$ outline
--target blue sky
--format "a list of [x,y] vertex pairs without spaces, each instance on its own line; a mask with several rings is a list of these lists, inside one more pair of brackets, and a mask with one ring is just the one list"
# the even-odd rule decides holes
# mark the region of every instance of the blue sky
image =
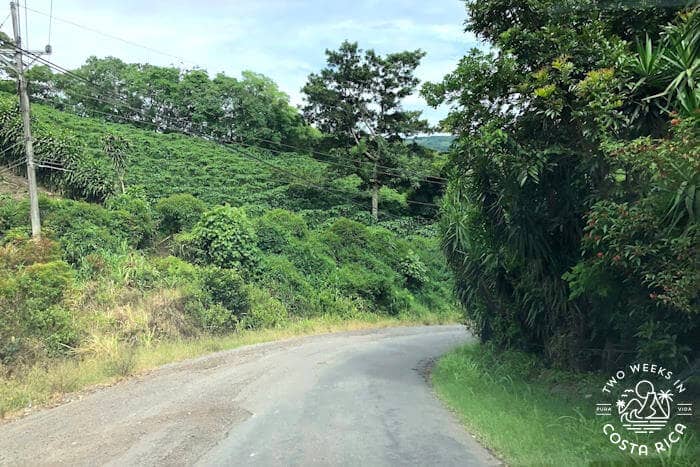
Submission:
[[[183,58],[186,66],[199,65],[213,74],[222,71],[231,76],[239,76],[241,71],[249,69],[270,76],[289,95],[294,104],[301,103],[300,89],[309,73],[319,70],[325,62],[324,49],[337,47],[344,39],[358,41],[363,48],[373,48],[381,53],[420,48],[428,53],[417,73],[421,80],[438,80],[453,68],[466,51],[479,44],[473,35],[462,32],[466,14],[462,0],[372,0],[338,1],[302,0],[169,1],[53,0],[53,15],[117,36],[122,37]],[[90,55],[103,56],[112,55],[131,62],[147,62],[161,65],[180,64],[177,59],[133,46],[54,20],[52,29],[53,61],[68,68],[79,66]],[[48,18],[29,11],[29,47],[41,49],[48,39]],[[445,111],[428,109],[418,95],[406,99],[406,108],[424,110],[427,118],[435,124]],[[48,13],[50,0],[28,0],[28,7]],[[2,31],[11,32],[7,22]]]

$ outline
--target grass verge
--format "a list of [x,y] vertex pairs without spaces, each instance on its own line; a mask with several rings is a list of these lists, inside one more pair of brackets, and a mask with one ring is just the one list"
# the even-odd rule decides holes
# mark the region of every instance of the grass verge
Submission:
[[100,353],[79,359],[50,360],[26,369],[10,377],[0,378],[0,420],[14,418],[33,408],[58,404],[67,394],[98,385],[108,385],[132,375],[138,374],[168,363],[180,361],[210,353],[258,343],[280,340],[297,336],[386,327],[454,323],[458,321],[460,314],[426,314],[419,316],[405,316],[390,317],[367,313],[356,318],[348,319],[333,315],[290,321],[280,328],[244,331],[218,336],[205,336],[197,338],[155,342],[150,345],[129,347],[115,340],[102,342]]
[[432,377],[437,393],[458,415],[469,431],[510,465],[522,466],[629,465],[662,465],[685,466],[698,465],[700,450],[697,422],[671,450],[667,455],[642,457],[625,453],[610,443],[602,431],[603,422],[594,416],[596,396],[605,379],[602,375],[574,373],[544,368],[531,356],[517,352],[497,352],[485,345],[471,344],[455,350],[441,358],[434,369]]

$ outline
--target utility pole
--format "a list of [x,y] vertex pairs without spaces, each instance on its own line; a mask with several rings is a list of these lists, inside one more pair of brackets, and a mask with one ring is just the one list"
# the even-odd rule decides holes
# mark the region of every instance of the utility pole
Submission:
[[27,92],[27,84],[24,72],[24,66],[22,52],[22,44],[20,34],[20,24],[18,8],[15,2],[10,3],[14,36],[15,48],[14,52],[15,70],[17,75],[20,105],[20,109],[22,116],[25,146],[26,165],[30,206],[30,218],[33,238],[39,238],[41,234],[41,228],[34,158],[34,150],[31,130],[30,109],[29,98]]

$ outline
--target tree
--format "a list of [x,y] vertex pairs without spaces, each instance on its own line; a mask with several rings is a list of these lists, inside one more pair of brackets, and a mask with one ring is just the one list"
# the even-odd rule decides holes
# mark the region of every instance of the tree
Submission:
[[103,137],[103,149],[111,161],[116,175],[116,180],[121,190],[122,194],[126,193],[126,189],[124,179],[126,170],[129,145],[128,141],[122,137],[111,134],[108,134]]
[[356,168],[355,172],[371,190],[371,212],[374,219],[378,218],[379,189],[384,185],[385,169],[397,166],[403,138],[428,129],[427,121],[420,119],[421,112],[402,109],[402,100],[414,92],[419,81],[415,76],[415,71],[425,54],[422,50],[407,51],[380,56],[371,49],[364,51],[357,44],[344,41],[337,51],[326,50],[327,66],[318,73],[311,74],[302,90],[306,98],[306,104],[303,110],[305,118],[323,132],[330,134],[336,147],[353,147],[344,153],[346,157]]
[[[480,0],[466,4],[470,14],[466,29],[491,42],[491,51],[472,50],[442,82],[424,85],[423,94],[431,105],[448,103],[453,107],[443,126],[460,135],[452,153],[453,178],[444,201],[442,229],[443,248],[456,277],[457,292],[478,335],[501,346],[516,347],[539,352],[558,364],[578,366],[604,365],[621,354],[610,352],[631,348],[642,353],[660,341],[669,346],[658,354],[672,355],[671,346],[681,349],[694,338],[687,313],[677,307],[648,302],[657,293],[644,278],[676,274],[670,267],[652,272],[661,263],[644,259],[635,276],[595,263],[604,272],[595,276],[580,263],[591,251],[589,216],[606,205],[601,203],[614,195],[620,204],[638,200],[644,191],[662,187],[635,187],[631,175],[613,161],[622,144],[641,136],[667,136],[669,115],[641,104],[649,97],[634,84],[641,78],[634,73],[634,39],[647,34],[654,43],[664,34],[663,22],[674,18],[676,10],[614,3],[599,10],[593,1],[575,0],[558,3],[535,0]],[[682,256],[688,252],[679,245],[668,245],[647,232],[635,238],[649,239]],[[674,280],[658,278],[660,286],[677,287]],[[685,296],[676,303],[698,305]],[[594,251],[594,257],[607,258],[607,251]],[[664,330],[665,336],[655,335],[647,330]],[[656,246],[639,246],[652,254]],[[608,262],[621,260],[612,252]],[[607,354],[583,349],[606,349]],[[617,246],[629,239],[617,238]],[[668,83],[652,89],[665,90]],[[684,274],[683,281],[697,276]]]

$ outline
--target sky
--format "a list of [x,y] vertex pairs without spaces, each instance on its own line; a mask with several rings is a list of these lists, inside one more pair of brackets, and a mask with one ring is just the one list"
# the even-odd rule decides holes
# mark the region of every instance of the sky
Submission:
[[[250,70],[270,76],[297,106],[302,103],[301,89],[308,75],[321,69],[325,62],[324,50],[337,48],[343,40],[357,41],[363,49],[373,48],[381,54],[419,48],[428,52],[416,74],[423,81],[436,81],[454,68],[458,60],[470,49],[481,45],[472,34],[464,32],[465,9],[463,0],[229,0],[202,0],[198,1],[168,0],[139,1],[131,0],[53,0],[53,20],[51,30],[52,55],[49,60],[66,68],[77,68],[90,56],[115,56],[125,61],[204,68],[212,75],[221,72],[237,78],[243,70]],[[49,39],[49,16],[28,11],[26,29],[24,21],[24,0],[21,5],[24,44],[33,50],[42,49]],[[446,114],[446,109],[430,109],[418,94],[406,98],[404,108],[421,111],[434,125]],[[80,28],[62,19],[114,36],[144,45],[154,50],[135,46]],[[27,0],[28,9],[49,13],[51,0]],[[11,35],[11,21],[7,20],[1,30]],[[0,9],[0,21],[6,17]]]

